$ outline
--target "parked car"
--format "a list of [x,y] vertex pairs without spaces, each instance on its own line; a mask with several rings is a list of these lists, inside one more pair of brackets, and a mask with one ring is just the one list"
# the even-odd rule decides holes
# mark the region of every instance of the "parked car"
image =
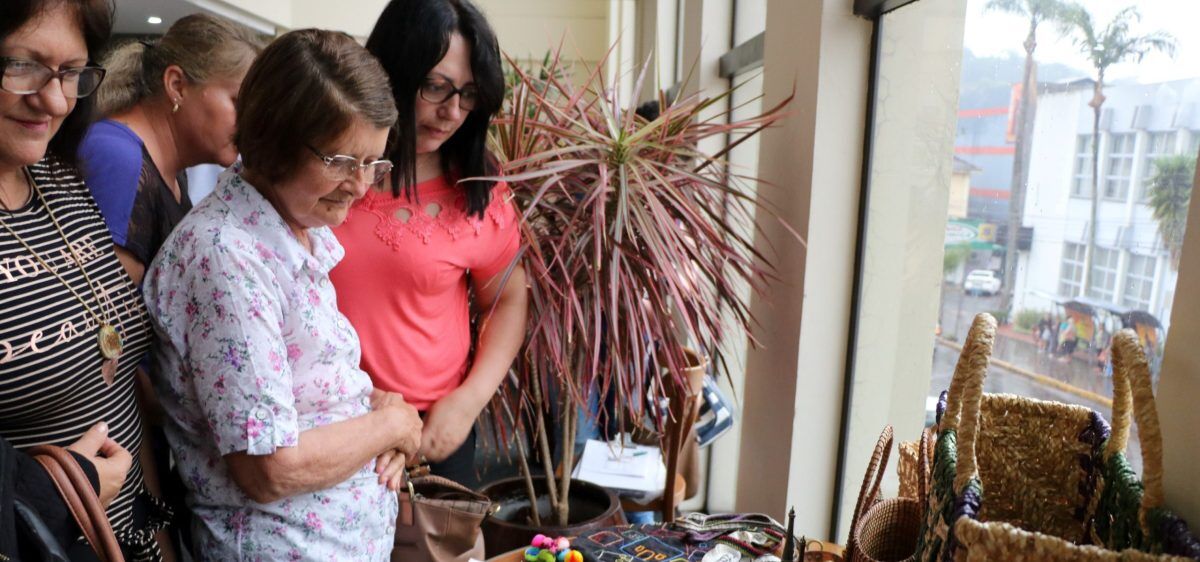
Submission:
[[1001,287],[1001,282],[994,271],[988,270],[972,270],[967,276],[964,282],[963,286],[965,294],[979,294],[994,295],[998,293]]

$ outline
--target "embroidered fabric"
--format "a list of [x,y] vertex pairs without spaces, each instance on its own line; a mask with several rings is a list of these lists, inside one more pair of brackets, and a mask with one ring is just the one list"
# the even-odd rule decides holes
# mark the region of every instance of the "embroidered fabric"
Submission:
[[431,243],[435,234],[443,233],[453,240],[457,240],[466,235],[479,236],[485,220],[492,220],[499,229],[506,229],[510,219],[503,211],[503,207],[511,198],[511,192],[506,188],[497,187],[482,218],[466,215],[466,195],[448,190],[430,194],[422,194],[415,202],[404,197],[394,198],[390,194],[370,191],[352,207],[351,213],[364,212],[376,217],[375,234],[386,244],[394,250],[399,250],[407,237],[416,236],[425,244]]

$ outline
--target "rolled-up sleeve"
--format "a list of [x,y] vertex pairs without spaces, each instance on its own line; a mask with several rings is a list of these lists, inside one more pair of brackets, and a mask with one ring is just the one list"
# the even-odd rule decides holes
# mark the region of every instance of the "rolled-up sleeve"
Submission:
[[291,368],[287,359],[288,350],[283,331],[283,298],[279,281],[249,249],[236,244],[204,248],[180,284],[188,288],[186,337],[187,345],[186,362],[191,374],[198,408],[209,428],[220,455],[243,451],[252,455],[269,455],[279,447],[297,446],[299,432]]

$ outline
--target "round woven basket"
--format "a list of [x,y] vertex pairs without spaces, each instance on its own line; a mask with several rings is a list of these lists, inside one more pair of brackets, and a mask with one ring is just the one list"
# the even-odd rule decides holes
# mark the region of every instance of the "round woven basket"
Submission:
[[914,559],[924,511],[922,503],[914,498],[894,498],[880,501],[872,507],[863,515],[859,525],[855,530],[855,540],[857,547],[853,560],[864,562],[902,562]]

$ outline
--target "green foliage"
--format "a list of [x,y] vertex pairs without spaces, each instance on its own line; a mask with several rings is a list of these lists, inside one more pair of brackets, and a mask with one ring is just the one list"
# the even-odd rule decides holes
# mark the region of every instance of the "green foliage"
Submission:
[[1147,185],[1148,204],[1157,223],[1161,238],[1170,255],[1173,267],[1177,270],[1184,238],[1188,212],[1197,162],[1196,156],[1168,156],[1154,160],[1154,171]]
[[993,310],[988,312],[988,314],[992,315],[996,320],[999,325],[1003,325],[1008,323],[1009,314],[1007,310]]
[[1038,310],[1023,309],[1016,312],[1015,323],[1016,329],[1023,332],[1030,332],[1041,318],[1045,316],[1046,312]]
[[954,271],[964,263],[970,257],[971,251],[969,244],[956,244],[945,248],[943,259],[943,273],[947,274]]
[[1114,64],[1127,61],[1139,62],[1147,55],[1153,52],[1161,52],[1174,57],[1176,42],[1173,36],[1161,30],[1140,35],[1133,32],[1132,25],[1141,21],[1141,15],[1136,6],[1130,6],[1119,11],[1103,29],[1098,28],[1090,12],[1080,4],[1074,4],[1068,7],[1061,24],[1065,31],[1073,34],[1075,44],[1088,59],[1096,70],[1101,86],[1107,69]]

